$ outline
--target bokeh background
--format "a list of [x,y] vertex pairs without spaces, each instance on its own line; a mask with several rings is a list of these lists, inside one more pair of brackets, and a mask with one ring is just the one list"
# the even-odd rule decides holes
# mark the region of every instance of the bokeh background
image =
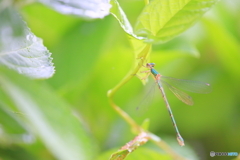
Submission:
[[[235,157],[209,157],[210,151],[221,152],[240,152],[240,17],[240,2],[236,0],[218,2],[203,18],[187,31],[165,44],[154,45],[150,57],[152,62],[156,63],[156,69],[163,75],[177,78],[195,80],[206,82],[212,84],[212,92],[208,94],[190,94],[196,103],[192,106],[186,106],[169,92],[166,92],[180,131],[186,142],[186,147],[191,149],[200,160],[217,159],[222,160],[231,159]],[[116,150],[134,137],[128,125],[111,107],[108,102],[107,91],[115,86],[129,71],[134,60],[133,50],[126,35],[114,17],[110,15],[101,20],[85,21],[73,16],[62,15],[38,3],[35,3],[21,8],[20,12],[30,28],[35,35],[42,38],[45,45],[52,53],[53,61],[55,65],[56,73],[52,78],[41,81],[51,87],[60,97],[68,102],[83,118],[99,149],[99,155],[111,149]],[[178,148],[175,138],[175,133],[165,106],[160,94],[154,97],[149,104],[149,110],[144,114],[138,115],[136,108],[148,89],[144,86],[138,78],[134,77],[116,93],[114,99],[116,103],[141,125],[143,119],[150,118],[149,130],[160,137],[169,144]],[[144,4],[142,1],[137,1],[120,0],[120,4],[133,25]],[[11,153],[11,149],[21,153],[21,147],[10,148],[3,152],[6,154]],[[55,159],[46,151],[41,151],[44,159]],[[149,143],[141,147],[154,148],[154,144]],[[142,154],[136,150],[134,154]]]

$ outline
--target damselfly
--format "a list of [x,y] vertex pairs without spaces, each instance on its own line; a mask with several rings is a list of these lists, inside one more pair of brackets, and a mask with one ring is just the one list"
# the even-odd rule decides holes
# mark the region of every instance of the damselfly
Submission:
[[170,77],[167,77],[163,76],[160,74],[154,69],[155,63],[147,63],[145,67],[149,68],[150,70],[143,72],[149,72],[147,76],[149,76],[151,73],[154,78],[158,87],[160,90],[165,103],[170,116],[177,135],[177,140],[179,144],[179,145],[184,146],[184,140],[180,134],[178,128],[168,101],[163,87],[163,84],[169,88],[174,94],[177,98],[183,102],[188,105],[193,105],[193,101],[191,97],[187,94],[179,89],[182,89],[190,92],[201,93],[207,93],[211,92],[211,88],[210,84],[201,82],[188,80],[178,79]]

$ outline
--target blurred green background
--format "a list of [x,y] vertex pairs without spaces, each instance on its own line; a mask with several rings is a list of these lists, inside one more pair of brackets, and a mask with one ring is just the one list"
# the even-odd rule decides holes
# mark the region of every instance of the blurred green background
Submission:
[[[154,45],[150,61],[156,63],[156,69],[163,75],[177,78],[195,80],[206,82],[212,84],[212,92],[208,94],[190,94],[195,102],[194,106],[188,106],[184,104],[167,91],[167,95],[180,131],[186,142],[186,146],[192,149],[201,160],[216,159],[222,160],[233,159],[233,157],[209,157],[210,151],[221,152],[240,152],[240,45],[240,4],[238,0],[221,1],[196,24],[187,31],[176,38],[164,44]],[[72,105],[74,109],[82,115],[85,124],[94,138],[100,152],[99,154],[112,149],[116,150],[135,137],[133,136],[128,125],[110,106],[106,95],[108,90],[114,87],[125,75],[131,67],[134,60],[133,51],[126,35],[114,17],[110,15],[101,20],[86,21],[70,16],[62,15],[40,4],[32,4],[22,8],[20,12],[35,35],[42,38],[45,46],[51,51],[56,72],[52,78],[40,82],[48,85],[63,99]],[[170,144],[176,146],[175,133],[165,106],[160,94],[153,99],[147,113],[140,116],[136,114],[136,108],[144,95],[146,88],[136,76],[120,89],[114,97],[115,102],[128,113],[140,124],[145,118],[150,118],[150,131],[157,135]],[[144,4],[140,1],[131,1],[123,0],[119,2],[133,25]],[[20,147],[1,148],[1,153],[8,153],[25,154]],[[36,150],[31,153],[39,152],[43,159],[53,159],[46,150],[40,150],[36,147],[28,150]],[[149,142],[145,147],[155,147]],[[141,153],[137,149],[135,154]]]

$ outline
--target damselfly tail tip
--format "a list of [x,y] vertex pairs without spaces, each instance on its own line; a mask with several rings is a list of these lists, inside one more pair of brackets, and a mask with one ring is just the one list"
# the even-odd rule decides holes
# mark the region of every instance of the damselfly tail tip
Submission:
[[182,135],[177,135],[177,140],[180,146],[184,146],[185,144],[184,143],[184,139],[180,136]]

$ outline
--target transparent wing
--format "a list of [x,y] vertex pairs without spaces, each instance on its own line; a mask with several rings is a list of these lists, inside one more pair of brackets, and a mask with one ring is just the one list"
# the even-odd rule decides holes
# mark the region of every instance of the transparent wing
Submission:
[[137,114],[139,116],[141,116],[145,114],[148,110],[151,105],[153,100],[156,95],[155,94],[157,86],[155,82],[153,83],[152,83],[145,87],[146,89],[144,95],[141,100],[139,104],[138,104],[136,108]]
[[175,86],[174,89],[179,88],[179,89],[195,93],[204,93],[202,94],[210,93],[212,90],[211,86],[210,85],[210,84],[198,81],[194,81],[181,79],[172,78],[172,77],[161,76],[161,81],[165,81],[166,82],[171,86]]
[[166,86],[168,87],[171,92],[173,92],[173,93],[177,98],[183,102],[188,105],[193,105],[194,103],[191,96],[190,96],[184,92],[172,86],[168,83],[162,80],[161,82]]

